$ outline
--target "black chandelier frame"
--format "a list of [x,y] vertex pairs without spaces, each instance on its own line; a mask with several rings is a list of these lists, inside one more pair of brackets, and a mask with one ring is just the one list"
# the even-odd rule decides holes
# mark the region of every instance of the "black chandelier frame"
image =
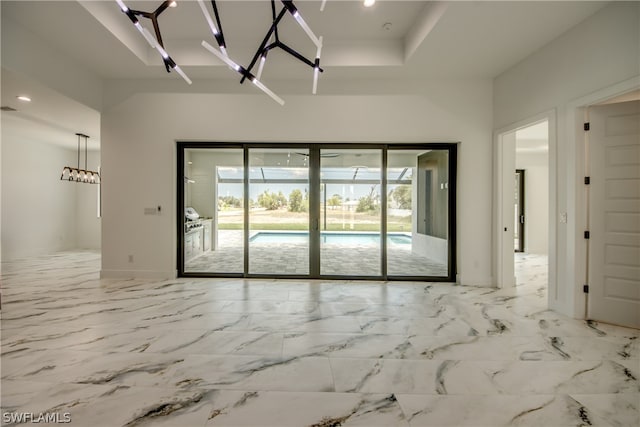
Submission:
[[[248,79],[283,106],[284,101],[262,83],[260,79],[265,61],[269,52],[274,49],[280,49],[313,69],[313,85],[312,94],[316,93],[318,74],[325,71],[320,67],[320,58],[322,46],[322,37],[318,38],[303,19],[298,9],[291,0],[279,0],[283,7],[278,11],[275,0],[270,0],[272,13],[272,22],[266,34],[247,67],[242,66],[231,59],[227,52],[227,46],[222,27],[219,9],[216,0],[210,0],[213,16],[213,20],[203,0],[197,0],[215,39],[219,49],[202,40],[202,46],[220,59],[241,75],[240,84]],[[151,46],[160,52],[167,72],[176,71],[191,85],[191,81],[172,58],[165,50],[158,20],[159,16],[169,8],[176,5],[175,1],[165,0],[152,12],[131,9],[126,6],[122,0],[116,0],[122,10]],[[293,17],[307,34],[317,48],[317,53],[313,61],[301,54],[280,39],[278,26],[288,13]],[[145,18],[151,21],[155,34],[155,38],[147,29],[140,24],[139,17]],[[252,71],[260,59],[260,64],[257,72]],[[320,10],[324,9],[326,0],[323,0]]]

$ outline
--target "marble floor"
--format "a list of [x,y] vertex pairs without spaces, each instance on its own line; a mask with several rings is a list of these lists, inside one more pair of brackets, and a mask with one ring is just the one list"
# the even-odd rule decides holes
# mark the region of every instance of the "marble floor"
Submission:
[[571,319],[546,309],[545,259],[527,255],[518,260],[518,287],[503,290],[435,283],[212,279],[138,280],[107,280],[99,278],[100,255],[88,252],[65,253],[2,264],[1,357],[2,425],[49,417],[77,426],[371,426],[639,426],[640,418],[640,331]]

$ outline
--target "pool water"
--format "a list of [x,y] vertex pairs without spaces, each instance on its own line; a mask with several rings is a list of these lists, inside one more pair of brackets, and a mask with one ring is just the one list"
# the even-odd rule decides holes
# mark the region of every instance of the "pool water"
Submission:
[[[362,244],[380,244],[380,233],[321,233],[320,238],[322,243],[347,245]],[[250,242],[261,243],[308,243],[309,236],[307,232],[258,232],[250,238]],[[393,233],[387,233],[389,243],[411,245],[411,237],[405,234]]]

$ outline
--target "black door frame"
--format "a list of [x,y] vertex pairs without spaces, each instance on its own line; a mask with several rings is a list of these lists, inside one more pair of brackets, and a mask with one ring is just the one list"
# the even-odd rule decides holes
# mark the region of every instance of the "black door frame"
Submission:
[[520,253],[524,252],[525,244],[525,174],[525,169],[516,169],[515,173],[518,177],[517,182],[518,187],[517,192],[518,197],[517,202],[518,208],[517,217],[518,247],[514,249],[516,253]]
[[[457,143],[402,143],[396,144],[374,143],[246,143],[178,141],[176,145],[177,153],[176,184],[176,251],[177,271],[179,277],[277,278],[288,279],[337,279],[360,280],[406,281],[455,282],[457,273],[457,210]],[[385,237],[387,233],[387,155],[389,151],[422,149],[431,150],[446,150],[448,154],[448,167],[449,171],[448,184],[449,193],[448,202],[448,276],[396,276],[387,274],[387,238],[381,238],[381,276],[353,276],[321,275],[319,269],[319,231],[315,233],[313,221],[319,220],[320,192],[310,192],[310,213],[309,217],[310,243],[310,275],[290,275],[252,274],[248,273],[248,236],[249,221],[246,220],[248,215],[248,198],[244,197],[245,202],[244,247],[244,273],[186,272],[184,268],[184,240],[185,219],[184,215],[185,197],[184,185],[185,173],[184,167],[185,149],[243,149],[245,194],[249,183],[248,153],[250,148],[308,148],[310,156],[309,175],[310,188],[320,188],[320,149],[380,149],[382,154],[381,195],[381,236]],[[315,241],[318,247],[313,246]]]

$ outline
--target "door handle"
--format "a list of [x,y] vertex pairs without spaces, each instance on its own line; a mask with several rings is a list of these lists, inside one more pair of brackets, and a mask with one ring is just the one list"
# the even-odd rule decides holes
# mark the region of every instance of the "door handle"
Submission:
[[520,218],[520,223],[523,224],[524,224],[525,220],[524,219],[524,215],[521,215]]

